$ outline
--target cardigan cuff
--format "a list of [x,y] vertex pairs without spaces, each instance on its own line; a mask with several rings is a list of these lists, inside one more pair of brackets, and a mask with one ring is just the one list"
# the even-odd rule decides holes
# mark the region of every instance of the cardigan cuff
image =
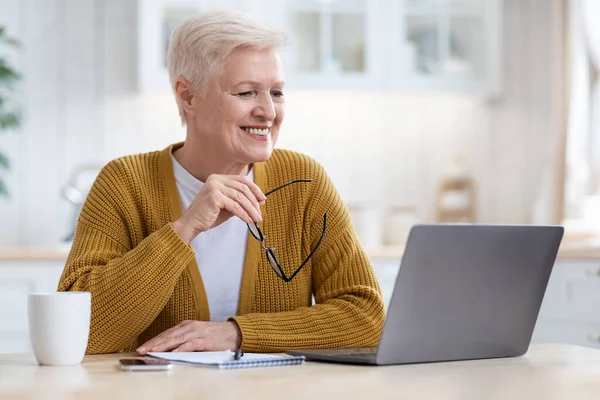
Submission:
[[195,253],[191,246],[186,243],[178,234],[173,227],[171,222],[164,227],[158,231],[160,237],[171,250],[172,248],[173,255],[178,258],[181,257],[185,258],[190,256],[195,257]]
[[241,345],[242,350],[246,352],[261,352],[265,349],[261,349],[259,345],[259,336],[258,331],[248,315],[244,316],[239,316],[231,317],[227,320],[232,320],[236,322],[240,330],[242,338]]

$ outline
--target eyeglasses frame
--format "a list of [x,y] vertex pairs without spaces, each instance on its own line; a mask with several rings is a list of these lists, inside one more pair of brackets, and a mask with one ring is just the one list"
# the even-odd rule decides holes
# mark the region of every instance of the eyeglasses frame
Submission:
[[[259,236],[256,235],[252,230],[250,224],[247,224],[249,231],[254,238],[260,242],[261,246],[265,252],[269,264],[279,278],[285,282],[289,282],[297,275],[312,256],[321,244],[326,232],[327,218],[327,211],[323,217],[323,229],[318,242],[305,259],[295,271],[291,275],[287,276],[283,270],[274,252],[275,247],[265,247],[266,234],[265,236],[256,222],[253,223]],[[297,179],[279,186],[265,193],[265,197],[289,185],[300,182],[312,182],[311,179]]]

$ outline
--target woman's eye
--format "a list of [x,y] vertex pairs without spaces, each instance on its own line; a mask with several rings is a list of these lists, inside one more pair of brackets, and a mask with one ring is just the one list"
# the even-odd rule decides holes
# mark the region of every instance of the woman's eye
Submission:
[[238,96],[243,97],[248,97],[252,95],[254,93],[251,91],[248,91],[239,93],[238,92]]
[[284,95],[282,91],[273,91],[272,94],[275,97],[283,97]]

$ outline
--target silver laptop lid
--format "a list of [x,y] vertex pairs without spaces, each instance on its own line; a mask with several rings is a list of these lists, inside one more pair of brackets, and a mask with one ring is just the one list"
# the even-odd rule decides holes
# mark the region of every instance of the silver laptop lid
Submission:
[[524,354],[528,348],[544,294],[563,234],[563,228],[558,226],[443,224],[415,225],[410,234],[389,307],[377,357],[377,364],[389,364],[516,356]]

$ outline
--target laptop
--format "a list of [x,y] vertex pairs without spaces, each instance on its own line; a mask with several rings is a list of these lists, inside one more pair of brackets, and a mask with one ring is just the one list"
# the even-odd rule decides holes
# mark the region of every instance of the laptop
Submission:
[[413,226],[409,235],[378,347],[342,349],[287,350],[290,355],[302,355],[311,360],[358,364],[384,365],[435,362],[521,356],[527,351],[564,230],[561,226],[455,224],[454,224],[425,224]]

